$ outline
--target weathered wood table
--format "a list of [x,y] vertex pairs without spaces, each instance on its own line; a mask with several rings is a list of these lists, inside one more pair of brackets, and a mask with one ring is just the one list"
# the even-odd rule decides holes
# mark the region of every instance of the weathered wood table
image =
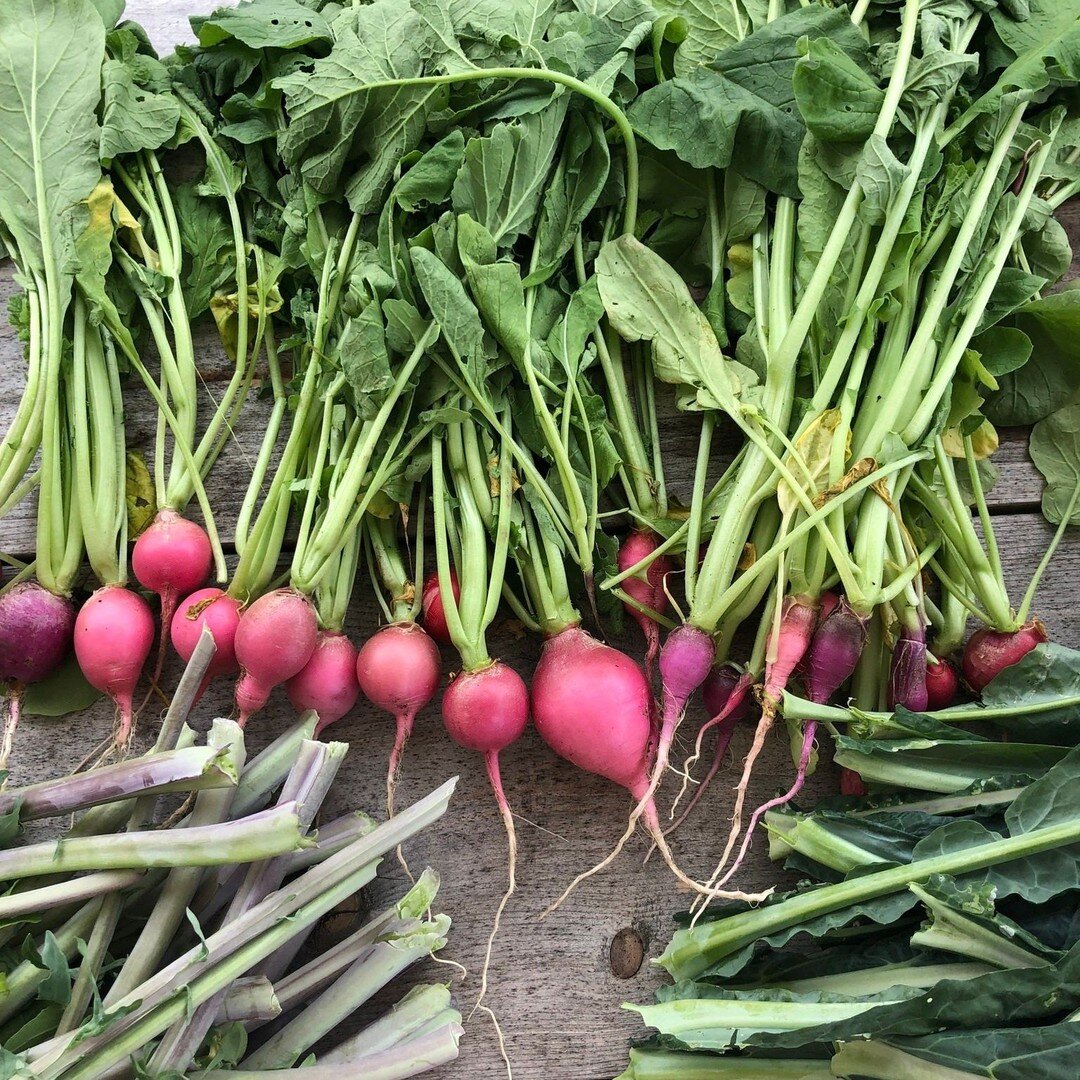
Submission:
[[[488,1003],[500,1016],[517,1080],[603,1080],[625,1067],[628,1038],[642,1033],[638,1021],[618,1007],[624,1000],[647,1001],[663,974],[647,962],[661,950],[672,929],[671,916],[688,902],[659,859],[643,868],[644,840],[633,842],[614,866],[581,887],[560,911],[541,923],[539,914],[573,876],[605,855],[621,831],[631,804],[624,791],[561,762],[530,732],[502,758],[505,787],[517,818],[520,849],[517,893],[504,917],[492,964]],[[453,968],[426,964],[409,974],[412,981],[454,980],[457,1005],[467,1014],[473,1000],[493,912],[506,884],[505,837],[481,761],[446,739],[435,707],[420,716],[405,759],[397,798],[404,806],[454,774],[462,778],[448,816],[415,843],[407,855],[413,868],[431,864],[444,880],[437,906],[455,920],[444,955],[466,966],[474,975],[463,984]],[[1039,513],[1040,479],[1027,456],[1025,432],[1007,432],[996,460],[1001,473],[991,501],[1010,587],[1018,596],[1053,532]],[[65,773],[110,731],[113,710],[104,701],[82,714],[55,720],[27,718],[20,730],[15,749],[14,784]],[[384,799],[385,764],[392,740],[392,722],[365,704],[331,730],[353,747],[330,798],[333,815],[355,807],[378,813]],[[1080,647],[1077,582],[1080,578],[1080,537],[1069,537],[1045,577],[1035,606],[1056,640]],[[228,538],[261,432],[261,405],[253,399],[209,485],[223,536]],[[676,854],[686,871],[700,878],[711,869],[730,814],[730,785],[722,776],[675,839]],[[161,52],[191,37],[186,15],[220,6],[210,0],[128,0],[127,14],[145,26]],[[455,1080],[494,1080],[505,1075],[490,1022],[479,1013],[466,1030],[459,1061],[439,1074]],[[0,431],[9,423],[24,382],[20,349],[6,323],[0,330]],[[670,477],[685,495],[696,439],[696,422],[672,416],[665,451]],[[763,754],[750,795],[755,806],[791,777],[788,747],[776,738]],[[0,524],[0,550],[25,556],[33,551],[34,505],[30,500]],[[630,979],[615,976],[610,944],[622,929],[634,930],[644,944],[646,961]],[[250,743],[260,747],[293,720],[291,708],[280,691],[249,733]],[[526,674],[536,660],[536,643],[499,628],[492,649]],[[375,629],[379,610],[362,582],[357,589],[350,631],[358,642]],[[153,410],[132,387],[128,423],[129,440],[144,447],[151,437]],[[376,883],[359,898],[363,910],[402,891],[403,874],[391,858]],[[231,710],[231,687],[222,685],[209,692],[193,718],[200,729]],[[742,879],[748,889],[777,883],[778,875],[759,842]],[[225,361],[208,334],[201,363],[210,390]],[[825,761],[808,786],[809,797],[836,790],[836,773]],[[1080,247],[1080,204],[1062,211],[1074,247]],[[13,290],[9,266],[0,270],[0,311]],[[697,707],[687,717],[681,751],[703,718]],[[157,722],[157,705],[150,705],[140,719],[144,738]],[[740,760],[750,737],[743,731],[732,744]],[[619,644],[637,654],[641,641],[629,634]],[[170,671],[164,685],[174,686],[177,670]],[[1080,260],[1070,274],[1080,276]]]

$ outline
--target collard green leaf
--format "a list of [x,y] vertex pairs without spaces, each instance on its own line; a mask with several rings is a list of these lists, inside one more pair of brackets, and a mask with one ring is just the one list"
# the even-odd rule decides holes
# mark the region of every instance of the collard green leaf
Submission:
[[738,397],[754,382],[753,374],[741,365],[724,357],[710,324],[693,300],[683,279],[666,263],[631,235],[605,244],[596,260],[597,284],[611,325],[628,341],[649,341],[653,347],[655,376],[663,382],[692,388],[700,407],[735,411]]
[[1080,524],[1080,508],[1075,493],[1080,482],[1080,405],[1073,404],[1059,410],[1034,425],[1029,440],[1029,454],[1047,483],[1042,495],[1042,513],[1052,523],[1060,523],[1068,511],[1070,524]]
[[827,142],[861,142],[872,133],[885,96],[869,73],[833,41],[825,37],[807,40],[794,68],[793,83],[795,98],[806,126],[819,140]]
[[1027,364],[1003,378],[998,391],[988,399],[984,413],[993,423],[1004,426],[1033,424],[1065,405],[1080,386],[1080,289],[1067,289],[1024,305],[1008,317],[1003,324],[1021,330],[1032,343],[1033,351]]
[[232,231],[223,206],[217,199],[197,194],[193,185],[182,185],[173,191],[182,244],[187,262],[185,296],[190,317],[195,318],[207,310],[214,291],[227,280],[231,272],[234,252]]
[[1020,835],[1038,828],[1080,818],[1080,748],[1075,748],[1071,753],[1046,775],[1029,786],[1019,795],[1006,812],[1006,822],[1012,835]]
[[641,0],[573,0],[574,7],[583,13],[596,16],[611,24],[624,33],[628,32],[644,21],[654,21],[658,13],[657,5]]
[[685,75],[698,66],[712,61],[717,54],[743,39],[752,28],[741,1],[715,2],[708,0],[653,0],[652,7],[662,16],[680,19],[685,24],[686,34],[677,52],[675,66],[677,75]]
[[145,149],[156,149],[175,136],[180,116],[179,104],[171,94],[154,92],[137,84],[129,65],[116,60],[106,60],[102,72],[103,106],[100,148],[100,155],[103,161],[110,161],[115,157]]
[[[1080,729],[1080,652],[1055,643],[1046,643],[1036,647],[1015,664],[1006,668],[988,684],[983,693],[983,704],[990,710],[1009,710],[1008,717],[991,717],[992,722],[1019,738],[1063,740],[1071,744],[1077,742],[1076,732]],[[950,713],[947,709],[942,715],[946,719]]]
[[295,49],[317,42],[329,42],[332,36],[329,24],[317,11],[294,0],[243,0],[234,7],[222,7],[208,17],[191,19],[201,45],[205,47],[215,46],[226,40],[234,39],[253,49],[277,48],[282,49]]
[[90,0],[97,10],[106,29],[111,30],[116,25],[123,14],[126,4],[126,0]]
[[995,1080],[1059,1080],[1073,1072],[1080,1049],[1080,1024],[1062,1022],[1047,1026],[997,1027],[979,1030],[946,1030],[916,1038],[888,1037],[884,1059],[876,1052],[877,1042],[847,1044],[834,1059],[834,1065],[844,1075],[859,1075],[866,1054],[874,1054],[874,1067],[910,1069],[913,1063],[909,1059],[891,1057],[886,1053],[892,1048],[901,1053],[966,1076],[991,1077]]
[[394,198],[400,207],[409,212],[415,212],[431,205],[440,205],[448,199],[455,179],[464,160],[465,140],[460,129],[456,128],[429,149],[412,165],[394,187]]
[[96,113],[100,98],[101,67],[104,59],[105,30],[97,9],[87,0],[29,0],[25,3],[0,5],[0,109],[5,117],[0,127],[0,217],[18,245],[21,260],[31,269],[43,274],[47,260],[62,268],[71,254],[72,237],[82,231],[87,209],[82,205],[100,178],[98,151],[100,131]]
[[[343,185],[350,205],[357,213],[377,213],[384,193],[401,158],[420,144],[430,112],[446,93],[438,87],[405,87],[383,84],[421,75],[430,44],[423,23],[409,5],[398,0],[377,0],[344,13],[335,23],[336,40],[330,55],[315,62],[312,71],[285,76],[274,83],[285,94],[289,123],[279,143],[284,161],[320,194],[333,195]],[[367,89],[372,84],[380,84],[380,89]]]

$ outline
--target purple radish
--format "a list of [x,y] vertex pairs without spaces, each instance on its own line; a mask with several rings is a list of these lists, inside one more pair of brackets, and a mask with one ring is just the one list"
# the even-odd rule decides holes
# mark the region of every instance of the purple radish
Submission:
[[504,825],[508,842],[508,886],[496,911],[487,947],[476,1008],[480,1006],[486,993],[491,955],[502,914],[516,887],[517,840],[513,819],[503,788],[498,754],[517,741],[525,731],[529,718],[529,692],[520,676],[511,668],[497,660],[476,670],[462,672],[452,680],[443,697],[442,706],[443,722],[449,735],[457,744],[484,755],[489,778]]
[[273,688],[298,674],[310,660],[317,644],[318,630],[315,608],[308,598],[292,588],[282,588],[260,597],[241,613],[234,640],[235,655],[242,671],[235,688],[235,700],[239,713],[238,722],[243,728],[249,718],[264,707]]
[[1047,638],[1045,627],[1039,619],[1035,619],[1013,631],[1003,632],[984,627],[973,633],[963,651],[962,666],[964,677],[973,690],[979,693],[1004,669],[1017,663],[1035,647],[1046,642]]
[[164,508],[157,513],[153,521],[139,536],[134,545],[131,558],[132,572],[141,585],[160,596],[161,637],[153,681],[157,682],[160,676],[177,602],[201,586],[209,574],[212,558],[211,542],[202,527],[169,508]]
[[924,631],[919,627],[904,626],[893,650],[888,691],[888,703],[890,708],[901,706],[915,712],[922,712],[927,709],[929,699],[927,683],[927,657]]
[[[662,554],[652,561],[643,576],[633,576],[624,580],[621,587],[626,594],[639,603],[661,614],[668,608],[669,602],[664,585],[666,576],[671,570],[671,560]],[[660,544],[661,538],[651,531],[635,531],[628,535],[620,546],[617,559],[619,571],[626,571],[652,554]],[[624,608],[638,624],[646,640],[645,667],[646,675],[651,685],[653,669],[660,644],[660,628],[656,621],[644,612],[624,601]]]
[[119,712],[119,722],[114,744],[123,752],[129,745],[133,728],[133,694],[152,647],[154,636],[154,619],[149,606],[142,597],[120,585],[107,585],[95,591],[82,607],[75,620],[74,645],[77,659],[84,676],[92,686],[113,698]]
[[432,700],[441,679],[441,660],[437,645],[423,628],[412,622],[402,622],[383,627],[362,645],[357,655],[355,670],[359,687],[371,703],[393,716],[396,724],[395,740],[389,761],[386,784],[388,817],[393,817],[396,782],[401,758],[418,712]]
[[[839,602],[825,619],[821,621],[811,641],[807,655],[805,680],[809,699],[825,705],[854,672],[867,640],[869,616],[856,612],[842,596]],[[794,781],[785,793],[759,806],[754,812],[746,829],[737,857],[718,884],[722,886],[738,871],[748,851],[758,824],[768,811],[786,804],[796,797],[803,787],[812,756],[818,722],[809,720],[804,727],[800,756]]]
[[0,679],[8,683],[8,710],[0,753],[0,769],[6,768],[21,712],[22,695],[25,686],[41,681],[53,673],[63,660],[71,646],[75,621],[75,609],[70,600],[56,595],[35,582],[27,581],[12,586],[0,596]]
[[314,652],[303,669],[285,683],[286,694],[294,708],[301,712],[312,710],[318,714],[316,736],[349,713],[355,705],[360,691],[356,670],[357,650],[345,634],[337,631],[319,631]]

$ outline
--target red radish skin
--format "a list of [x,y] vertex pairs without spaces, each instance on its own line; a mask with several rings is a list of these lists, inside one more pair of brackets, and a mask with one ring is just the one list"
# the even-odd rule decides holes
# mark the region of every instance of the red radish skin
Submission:
[[395,717],[396,731],[387,774],[387,815],[393,817],[395,788],[401,758],[417,714],[434,696],[441,680],[441,660],[437,645],[423,628],[412,622],[402,622],[383,627],[363,644],[357,655],[355,670],[359,687],[371,703]]
[[530,696],[534,723],[543,739],[555,753],[587,771],[624,786],[638,802],[622,839],[602,863],[578,876],[546,913],[553,912],[581,881],[604,868],[618,856],[640,817],[677,878],[698,891],[702,888],[678,868],[662,834],[650,788],[651,692],[641,667],[620,651],[598,641],[578,627],[572,627],[546,641],[534,675]]
[[55,595],[34,581],[15,584],[0,596],[0,677],[8,686],[8,701],[2,745],[0,749],[0,769],[6,768],[21,713],[22,694],[26,685],[42,681],[55,671],[67,654],[71,646],[76,615],[71,600]]
[[[422,591],[422,611],[423,627],[430,637],[440,644],[447,645],[451,644],[451,639],[442,602],[438,574],[433,572],[425,580]],[[455,601],[460,600],[460,585],[456,574],[452,569],[450,573],[451,587]]]
[[840,790],[842,795],[863,797],[868,794],[868,788],[860,775],[853,770],[846,767],[841,767]]
[[959,692],[959,677],[953,663],[949,659],[937,658],[935,662],[927,661],[925,681],[927,693],[927,710],[934,711],[944,709],[955,703]]
[[239,713],[238,723],[243,727],[251,716],[263,708],[273,688],[298,674],[309,661],[316,647],[318,635],[317,617],[310,599],[294,589],[282,588],[260,597],[241,613],[234,640],[235,655],[242,671],[235,688],[235,700]]
[[[483,754],[489,778],[507,834],[508,846],[508,886],[497,908],[488,942],[482,971],[480,991],[473,1011],[482,1006],[488,983],[488,973],[493,946],[504,910],[516,888],[517,839],[512,815],[502,785],[498,754],[522,737],[529,721],[529,692],[519,673],[497,660],[480,669],[464,672],[453,678],[443,697],[442,712],[444,726],[453,741],[467,749]],[[487,1010],[495,1022],[501,1047],[502,1035],[493,1013]]]
[[215,652],[211,660],[199,691],[200,696],[211,679],[237,673],[239,668],[235,652],[235,638],[240,619],[241,607],[239,602],[220,589],[211,587],[195,591],[179,604],[171,625],[171,642],[174,649],[186,663],[190,659],[204,627],[209,627],[215,642]]
[[149,606],[141,596],[119,585],[107,585],[97,590],[81,608],[75,621],[74,636],[75,653],[82,672],[90,684],[113,699],[119,711],[119,724],[114,744],[123,751],[129,745],[133,726],[133,694],[152,647],[154,636],[154,619]]
[[285,684],[287,695],[294,708],[301,712],[312,710],[319,715],[315,735],[319,735],[329,726],[346,716],[355,706],[360,690],[356,670],[357,650],[345,634],[333,631],[320,631],[315,649],[305,667]]
[[[660,555],[651,562],[646,571],[644,577],[634,576],[624,580],[621,587],[626,594],[639,603],[661,614],[667,610],[669,602],[665,587],[665,579],[672,568],[670,559],[665,555]],[[627,570],[652,554],[661,542],[661,538],[651,531],[635,531],[626,537],[619,549],[617,560],[620,572]],[[651,685],[654,666],[659,649],[660,628],[656,621],[644,612],[624,601],[624,608],[638,624],[646,640],[645,667],[646,675]]]
[[161,637],[153,681],[157,682],[160,676],[173,617],[179,598],[186,596],[203,584],[209,573],[212,560],[212,549],[208,536],[202,527],[169,508],[164,508],[157,513],[153,521],[140,535],[134,545],[131,558],[132,572],[141,585],[159,596],[161,607]]
[[1046,629],[1040,620],[1035,619],[1012,632],[1001,632],[985,627],[973,633],[963,651],[962,664],[964,678],[974,691],[979,693],[999,674],[1006,668],[1015,664],[1034,648],[1047,641]]

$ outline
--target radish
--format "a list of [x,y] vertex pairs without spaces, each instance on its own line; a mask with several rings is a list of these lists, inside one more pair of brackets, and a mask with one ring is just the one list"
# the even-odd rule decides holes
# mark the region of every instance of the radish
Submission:
[[925,641],[925,633],[920,626],[904,626],[893,650],[888,691],[888,703],[890,708],[899,705],[916,712],[926,711],[929,699],[927,684],[927,653]]
[[22,695],[26,685],[42,681],[55,671],[66,655],[71,645],[75,620],[74,606],[67,598],[56,595],[35,582],[27,581],[12,585],[0,595],[0,679],[8,684],[8,710],[0,753],[0,769],[6,768],[20,715]]
[[141,596],[119,585],[107,585],[94,592],[79,611],[74,628],[74,648],[81,670],[90,684],[113,699],[119,711],[119,724],[114,744],[123,751],[129,746],[133,728],[133,694],[142,670],[151,651],[154,635],[154,620],[148,604]]
[[[660,614],[664,613],[669,604],[664,582],[672,567],[667,556],[661,555],[651,560],[645,573],[625,578],[621,587],[626,594],[640,604]],[[625,571],[652,555],[662,540],[653,531],[635,531],[628,535],[620,546],[617,559],[619,571]],[[639,625],[646,642],[645,665],[646,676],[651,684],[653,670],[660,643],[659,625],[651,616],[634,605],[624,601],[624,607]]]
[[946,708],[955,703],[959,690],[959,679],[955,666],[950,660],[941,658],[927,658],[925,681],[927,696],[927,709],[934,711]]
[[[822,704],[827,703],[854,671],[867,641],[869,616],[855,611],[844,596],[828,615],[819,623],[806,654],[806,687],[809,700]],[[721,887],[737,872],[747,854],[758,824],[768,811],[787,804],[798,795],[804,785],[812,757],[817,727],[816,720],[805,723],[795,779],[787,791],[759,806],[752,815],[744,834],[737,857],[717,884]]]
[[682,788],[673,803],[669,817],[673,817],[690,781],[691,770],[700,757],[703,740],[706,733],[715,727],[719,727],[713,761],[708,772],[696,789],[688,805],[678,819],[664,830],[665,836],[669,835],[685,822],[710,785],[721,767],[735,729],[750,714],[751,704],[750,693],[754,680],[750,672],[741,672],[734,664],[726,663],[714,667],[702,685],[702,699],[710,718],[701,727],[696,738],[694,752],[684,762]]
[[[448,645],[452,640],[448,627],[440,593],[440,584],[438,574],[434,571],[425,579],[422,592],[422,614],[424,630],[439,644]],[[460,587],[456,573],[451,571],[450,576],[451,586],[455,600],[460,599]]]
[[200,695],[210,680],[222,675],[232,675],[240,669],[235,652],[235,637],[240,618],[241,603],[219,588],[209,587],[194,592],[179,604],[171,622],[171,642],[176,652],[186,661],[190,660],[204,626],[209,627],[215,641],[215,651],[199,691]]
[[202,526],[185,518],[174,510],[167,507],[158,511],[153,521],[139,536],[134,545],[131,557],[132,572],[141,585],[160,596],[161,639],[153,678],[155,682],[159,679],[177,602],[203,584],[209,573],[213,557],[210,539]]
[[578,884],[612,862],[632,834],[639,816],[674,874],[683,883],[700,892],[701,886],[686,876],[676,864],[659,825],[650,776],[652,725],[650,716],[651,692],[641,667],[623,653],[600,642],[575,625],[547,640],[535,671],[530,694],[534,723],[543,740],[559,755],[579,767],[625,787],[638,802],[626,831],[612,852],[597,866],[579,875],[545,914],[555,910]]
[[282,588],[260,597],[241,613],[234,640],[235,655],[242,671],[235,689],[235,699],[239,714],[238,723],[243,727],[251,715],[263,708],[273,687],[288,680],[301,671],[311,658],[317,643],[318,629],[315,609],[310,599],[294,589]]
[[286,692],[292,705],[299,711],[314,710],[318,716],[316,736],[349,713],[356,704],[360,689],[357,677],[357,650],[346,635],[338,631],[319,631],[314,652],[303,669],[286,682]]
[[1004,669],[1015,664],[1034,648],[1047,641],[1045,626],[1036,618],[1012,631],[1002,632],[986,626],[974,632],[963,650],[962,667],[965,680],[978,694]]
[[393,816],[395,787],[401,756],[412,730],[416,715],[434,696],[441,678],[441,659],[436,644],[423,628],[411,621],[385,626],[363,644],[356,657],[355,674],[359,687],[371,703],[395,717],[396,731],[388,768],[386,785],[388,817]]

